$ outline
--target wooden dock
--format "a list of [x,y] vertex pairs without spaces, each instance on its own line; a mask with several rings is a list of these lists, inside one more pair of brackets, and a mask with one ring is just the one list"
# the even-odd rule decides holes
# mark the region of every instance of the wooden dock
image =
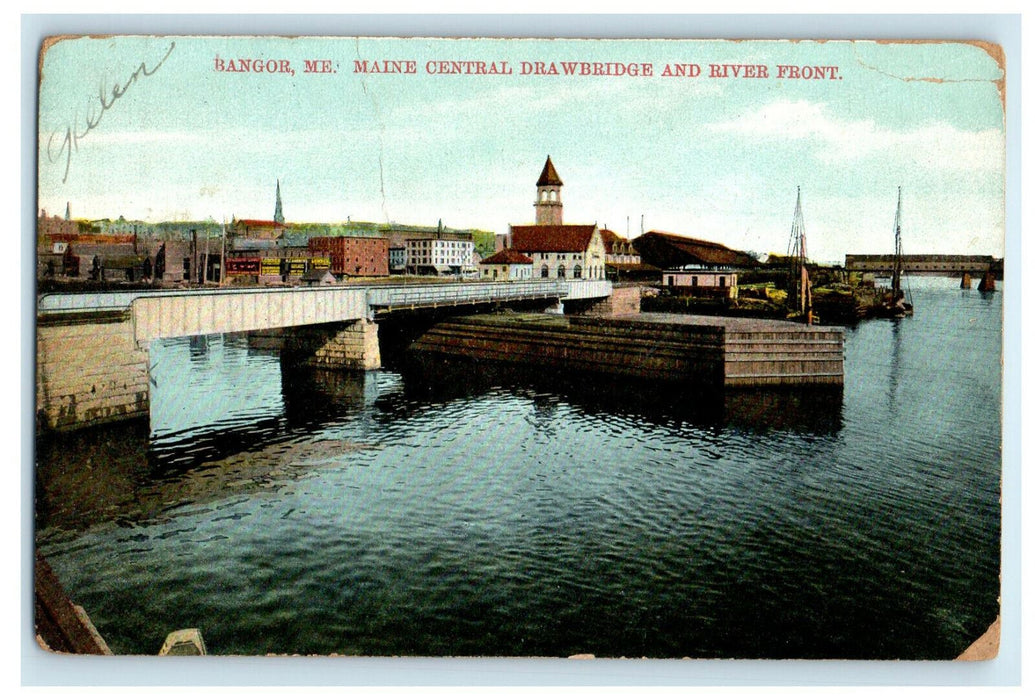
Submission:
[[673,314],[642,313],[602,317],[504,313],[454,318],[435,325],[412,345],[413,352],[546,368],[563,371],[586,372],[637,379],[684,383],[711,388],[738,388],[823,385],[841,386],[844,378],[844,330],[839,327],[814,327],[785,321]]

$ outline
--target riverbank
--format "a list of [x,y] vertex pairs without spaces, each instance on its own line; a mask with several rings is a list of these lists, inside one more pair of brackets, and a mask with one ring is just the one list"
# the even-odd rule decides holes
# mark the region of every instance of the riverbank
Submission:
[[[787,292],[770,285],[755,285],[740,288],[737,298],[696,297],[664,294],[645,295],[641,301],[641,310],[650,312],[780,320],[787,320],[793,312],[787,305]],[[812,291],[812,307],[815,323],[823,325],[840,325],[851,324],[863,319],[884,316],[892,304],[891,290],[869,284],[831,283],[825,286],[814,287]]]

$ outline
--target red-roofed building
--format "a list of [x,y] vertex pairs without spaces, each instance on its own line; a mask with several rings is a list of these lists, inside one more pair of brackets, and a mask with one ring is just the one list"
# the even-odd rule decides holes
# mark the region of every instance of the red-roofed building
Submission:
[[532,279],[534,261],[529,257],[512,248],[508,248],[498,252],[491,256],[482,260],[479,265],[482,279],[503,281]]
[[288,227],[285,223],[271,220],[245,219],[234,219],[228,227],[227,232],[230,236],[244,239],[261,240],[268,240],[281,238]]
[[533,276],[538,278],[579,279],[605,279],[605,244],[597,225],[566,225],[562,223],[561,188],[563,184],[549,156],[537,183],[536,225],[512,225],[504,245],[526,256],[533,261]]
[[559,225],[510,226],[510,247],[533,260],[533,276],[540,278],[577,279],[605,279],[605,248],[597,225]]

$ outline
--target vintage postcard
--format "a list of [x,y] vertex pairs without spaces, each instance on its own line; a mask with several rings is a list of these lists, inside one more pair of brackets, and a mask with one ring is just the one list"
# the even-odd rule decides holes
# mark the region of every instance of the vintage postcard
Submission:
[[1004,288],[1006,55],[987,41],[751,41],[140,36],[51,36],[39,51],[36,309],[35,626],[38,645],[58,653],[137,655],[727,659],[988,659],[997,654],[1000,604]]

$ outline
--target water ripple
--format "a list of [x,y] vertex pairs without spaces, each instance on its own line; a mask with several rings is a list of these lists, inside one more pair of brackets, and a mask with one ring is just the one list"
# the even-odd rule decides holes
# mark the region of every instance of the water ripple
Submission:
[[[391,371],[354,376],[293,376],[267,355],[252,356],[240,342],[197,346],[183,381],[199,378],[188,397],[249,385],[241,405],[221,414],[217,402],[189,416],[161,408],[152,447],[106,476],[121,496],[97,499],[98,467],[54,466],[41,488],[46,524],[39,537],[58,574],[119,652],[149,653],[168,629],[201,625],[212,653],[500,654],[504,655],[747,656],[947,658],[985,629],[998,610],[1000,450],[999,323],[995,301],[934,289],[915,293],[918,315],[901,323],[875,321],[847,330],[845,392],[832,398],[761,393],[725,397],[695,412],[679,397],[627,397],[504,379],[481,388],[455,377],[444,389],[420,387]],[[152,400],[168,408],[183,400],[161,396],[162,382]],[[171,344],[166,369],[189,348]]]

